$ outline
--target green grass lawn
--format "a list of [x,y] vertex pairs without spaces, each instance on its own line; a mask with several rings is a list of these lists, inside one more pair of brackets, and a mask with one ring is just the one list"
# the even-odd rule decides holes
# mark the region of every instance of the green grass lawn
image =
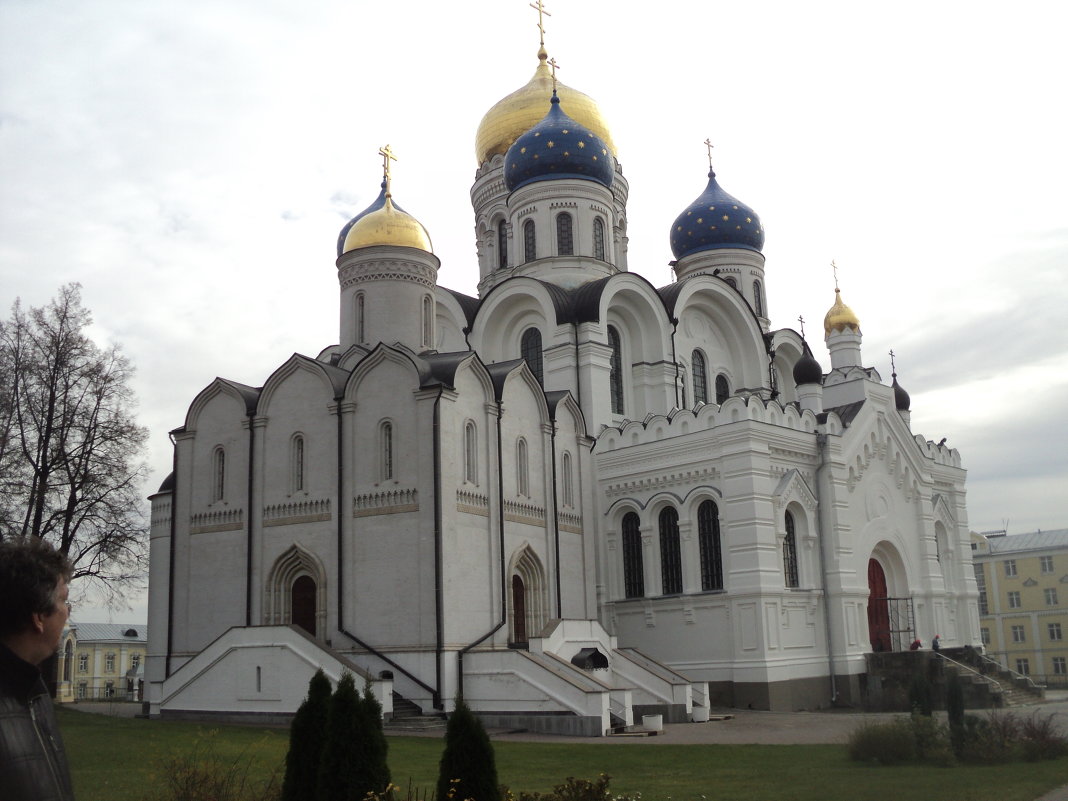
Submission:
[[[495,746],[500,781],[515,790],[546,791],[569,776],[592,779],[602,772],[611,775],[614,792],[641,793],[642,801],[869,801],[1033,801],[1051,788],[1068,783],[1068,758],[1047,762],[1000,765],[939,767],[925,766],[883,767],[849,762],[844,746],[661,745],[646,742],[610,743],[497,742]],[[70,757],[78,801],[137,801],[153,797],[159,785],[162,768],[167,758],[209,745],[225,764],[237,759],[249,760],[253,772],[262,776],[282,767],[289,736],[285,730],[111,718],[61,708],[60,724]],[[437,738],[389,737],[391,770],[394,782],[405,788],[410,778],[416,786],[433,788],[443,743]]]

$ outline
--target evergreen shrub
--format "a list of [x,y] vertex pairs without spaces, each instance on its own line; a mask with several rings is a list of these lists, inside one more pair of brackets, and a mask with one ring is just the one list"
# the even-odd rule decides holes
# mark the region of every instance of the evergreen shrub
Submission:
[[497,801],[500,797],[494,751],[482,724],[460,697],[456,702],[455,709],[449,717],[445,738],[446,744],[439,765],[439,775],[436,794],[436,801]]
[[290,728],[290,743],[286,758],[286,766],[282,789],[282,801],[316,801],[319,766],[323,749],[332,692],[330,682],[321,669],[314,674],[309,683],[308,694],[297,711]]

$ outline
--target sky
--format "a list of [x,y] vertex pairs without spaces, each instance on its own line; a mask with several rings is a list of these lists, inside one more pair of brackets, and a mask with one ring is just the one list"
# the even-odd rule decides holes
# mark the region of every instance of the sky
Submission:
[[[559,79],[599,102],[629,184],[629,266],[659,286],[670,283],[668,233],[673,219],[705,188],[709,137],[719,184],[759,212],[766,232],[766,295],[773,328],[798,327],[802,315],[817,358],[829,369],[820,323],[834,299],[834,259],[843,297],[862,321],[864,361],[890,379],[889,349],[895,350],[898,378],[912,396],[912,432],[959,449],[968,470],[969,527],[1013,533],[1068,527],[1068,324],[1068,113],[1064,99],[1068,7],[1059,2],[736,2],[665,0],[655,4],[546,0],[546,47],[560,65]],[[148,496],[171,469],[168,431],[182,425],[189,403],[216,375],[257,386],[294,351],[312,356],[338,339],[337,232],[380,190],[382,145],[393,146],[393,197],[426,226],[442,264],[438,283],[474,295],[478,274],[469,190],[475,173],[474,136],[481,116],[500,98],[527,82],[537,65],[537,14],[525,0],[394,1],[274,0],[0,0],[0,312],[16,300],[42,306],[65,282],[81,282],[96,342],[119,342],[135,364],[140,421],[150,429]],[[136,622],[146,618],[143,595],[118,611],[82,606],[80,620]]]

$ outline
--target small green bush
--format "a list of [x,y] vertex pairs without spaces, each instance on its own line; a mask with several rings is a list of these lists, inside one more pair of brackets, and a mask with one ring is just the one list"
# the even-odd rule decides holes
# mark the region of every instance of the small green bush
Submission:
[[251,770],[252,760],[241,756],[228,762],[219,757],[211,739],[216,732],[210,732],[206,738],[198,740],[191,752],[171,757],[162,764],[160,769],[161,779],[153,798],[163,801],[278,801],[281,797],[277,771],[273,771],[264,778],[258,778]]
[[520,792],[518,796],[513,796],[511,792],[506,790],[503,796],[504,801],[638,801],[635,797],[625,795],[613,796],[609,790],[610,777],[602,773],[595,782],[585,779],[577,779],[573,777],[569,777],[561,784],[555,786],[552,793],[545,794],[534,792]]
[[1068,754],[1068,739],[1060,735],[1053,721],[1053,715],[1042,716],[1035,712],[1032,716],[1021,723],[1020,730],[1023,758],[1027,761],[1034,761],[1050,759],[1055,759]]
[[450,799],[457,801],[498,801],[500,794],[493,748],[482,724],[462,700],[458,697],[453,713],[449,716],[445,738],[446,745],[439,764],[439,774],[436,795],[437,801],[446,801]]
[[916,744],[910,720],[900,718],[893,721],[884,723],[865,723],[852,733],[848,742],[848,751],[851,760],[864,762],[876,762],[885,766],[914,760],[916,756]]

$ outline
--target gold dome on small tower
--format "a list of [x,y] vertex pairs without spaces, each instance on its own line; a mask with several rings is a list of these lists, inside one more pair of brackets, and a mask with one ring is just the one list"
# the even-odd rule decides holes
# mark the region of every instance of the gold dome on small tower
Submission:
[[[527,84],[498,101],[485,115],[479,125],[476,135],[476,158],[479,166],[496,155],[504,155],[516,139],[543,119],[549,109],[554,81],[549,65],[547,52],[542,45],[538,52],[539,63],[533,76]],[[615,154],[615,147],[606,123],[596,102],[585,94],[567,86],[557,80],[555,85],[561,106],[569,117],[587,128],[604,141],[611,153]]]
[[339,255],[364,247],[379,246],[409,247],[433,253],[430,237],[420,222],[392,203],[390,161],[397,159],[387,144],[379,152],[384,162],[384,179],[381,193],[375,202],[346,226],[339,248]]
[[842,301],[839,288],[835,287],[836,298],[834,304],[827,313],[824,320],[825,336],[829,336],[832,331],[843,331],[848,328],[860,333],[860,325],[859,320],[853,310]]

